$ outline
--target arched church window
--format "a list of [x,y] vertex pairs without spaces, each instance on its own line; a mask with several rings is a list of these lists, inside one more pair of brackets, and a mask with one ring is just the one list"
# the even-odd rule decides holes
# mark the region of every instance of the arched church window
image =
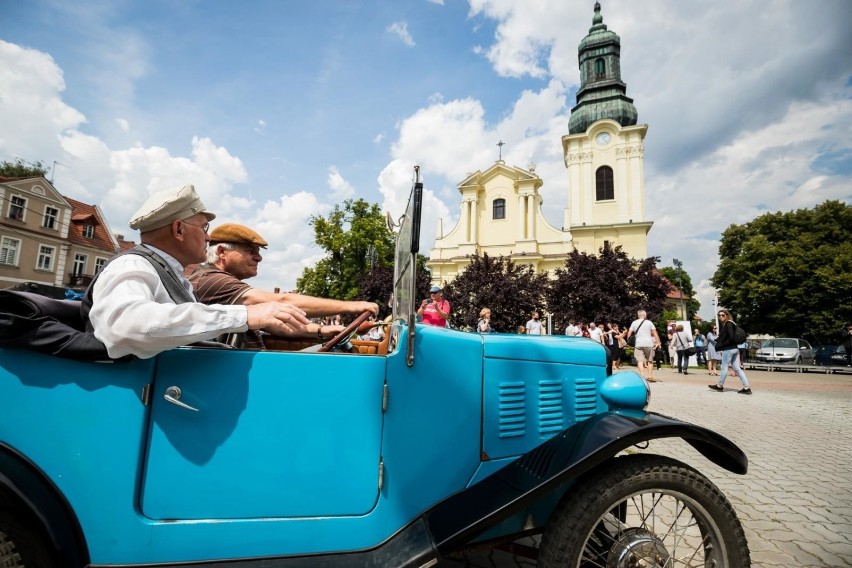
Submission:
[[613,200],[614,198],[614,190],[613,171],[611,167],[607,166],[602,166],[596,170],[596,201]]
[[493,202],[493,219],[505,219],[505,209],[506,203],[505,199],[495,199]]
[[606,73],[606,66],[604,58],[598,58],[595,62],[595,73],[597,77],[604,77]]

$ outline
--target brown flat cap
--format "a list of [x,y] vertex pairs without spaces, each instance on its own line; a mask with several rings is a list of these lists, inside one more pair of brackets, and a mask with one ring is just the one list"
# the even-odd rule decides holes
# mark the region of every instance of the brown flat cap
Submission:
[[210,222],[216,215],[208,211],[195,190],[194,185],[186,185],[181,187],[158,192],[150,195],[133,216],[129,224],[130,228],[145,232],[169,225],[172,221],[185,219],[198,214],[204,214]]
[[210,244],[227,243],[238,243],[253,244],[265,249],[269,243],[261,237],[257,232],[245,226],[234,223],[227,223],[219,226],[210,233]]

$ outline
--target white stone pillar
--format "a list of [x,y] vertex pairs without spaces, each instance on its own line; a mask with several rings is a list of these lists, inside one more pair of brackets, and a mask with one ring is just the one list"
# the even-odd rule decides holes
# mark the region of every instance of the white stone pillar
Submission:
[[523,195],[519,194],[518,197],[518,227],[517,240],[525,240],[525,200]]
[[535,227],[534,222],[535,202],[534,195],[527,195],[527,239],[535,239]]
[[470,242],[478,242],[478,201],[475,197],[470,201],[471,219],[471,227]]

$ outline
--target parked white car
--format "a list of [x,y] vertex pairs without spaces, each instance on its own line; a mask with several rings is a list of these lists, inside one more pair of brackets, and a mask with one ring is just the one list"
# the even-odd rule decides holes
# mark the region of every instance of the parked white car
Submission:
[[814,364],[816,354],[816,350],[805,340],[800,338],[775,338],[764,341],[756,353],[756,358],[759,362],[776,363]]

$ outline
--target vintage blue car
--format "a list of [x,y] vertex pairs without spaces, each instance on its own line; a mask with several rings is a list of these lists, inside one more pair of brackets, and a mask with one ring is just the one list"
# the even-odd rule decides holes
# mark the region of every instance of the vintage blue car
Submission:
[[716,487],[695,469],[670,458],[629,451],[655,438],[680,437],[713,463],[745,475],[748,459],[731,441],[707,429],[646,411],[650,391],[641,377],[632,371],[611,373],[604,347],[582,338],[473,334],[415,324],[414,259],[418,250],[422,183],[416,182],[398,234],[392,319],[384,342],[350,341],[351,326],[319,351],[248,351],[208,346],[173,349],[149,360],[114,362],[74,360],[23,348],[0,348],[0,567],[161,566],[295,567],[350,566],[427,567],[468,548],[496,546],[541,533],[537,564],[544,567],[742,567],[750,565],[747,541],[734,509]]

